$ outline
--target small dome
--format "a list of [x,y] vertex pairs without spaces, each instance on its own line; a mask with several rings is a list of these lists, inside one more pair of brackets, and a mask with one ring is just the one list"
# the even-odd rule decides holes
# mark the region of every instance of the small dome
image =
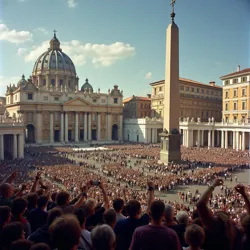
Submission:
[[62,51],[60,47],[60,43],[56,36],[54,32],[54,37],[51,39],[50,44],[50,48],[40,56],[38,58],[35,63],[33,70],[33,75],[36,75],[36,72],[40,71],[55,70],[62,70],[67,71],[76,75],[75,67],[71,59],[64,53]]
[[85,83],[82,85],[81,90],[81,91],[85,91],[85,89],[88,90],[90,89],[92,93],[93,91],[93,87],[92,86],[88,81],[88,79],[86,79]]
[[23,85],[27,84],[27,82],[25,78],[24,74],[23,74],[21,79],[18,81],[17,86],[25,86]]

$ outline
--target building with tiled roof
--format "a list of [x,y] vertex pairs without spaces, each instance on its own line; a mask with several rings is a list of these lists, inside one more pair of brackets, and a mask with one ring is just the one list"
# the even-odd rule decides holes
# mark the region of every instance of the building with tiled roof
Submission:
[[[216,85],[214,81],[212,81],[207,84],[192,80],[184,78],[179,78],[180,92],[180,117],[183,118],[188,117],[196,119],[200,117],[202,121],[206,121],[213,116],[216,121],[221,121],[222,103],[222,87]],[[152,115],[159,118],[164,116],[163,109],[164,111],[164,88],[165,80],[155,82],[149,84],[153,87],[152,88],[151,103]]]
[[125,119],[128,118],[140,118],[151,117],[151,99],[149,94],[147,97],[135,96],[134,95],[132,96],[127,98],[123,100],[123,108],[124,106],[123,112],[123,116]]
[[223,82],[223,112],[222,112],[224,120],[230,122],[235,122],[243,120],[247,120],[250,121],[250,68],[248,68],[241,70],[239,65],[237,71],[220,77]]

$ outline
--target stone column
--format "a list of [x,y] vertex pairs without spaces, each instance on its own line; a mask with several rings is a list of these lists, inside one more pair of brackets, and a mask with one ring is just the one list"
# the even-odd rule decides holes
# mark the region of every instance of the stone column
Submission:
[[212,147],[211,146],[211,130],[208,130],[208,148]]
[[24,158],[24,147],[23,140],[23,136],[24,135],[20,134],[18,136],[18,158]]
[[194,143],[193,136],[193,130],[190,130],[190,136],[189,140],[190,142],[189,146],[192,147],[193,147]]
[[204,130],[201,130],[201,146],[204,147]]
[[237,132],[233,131],[233,149],[236,149],[236,133]]
[[64,114],[62,111],[61,116],[61,121],[60,136],[60,141],[61,143],[64,142]]
[[92,117],[90,112],[89,114],[88,117],[88,140],[92,140],[92,124],[91,126],[92,122],[91,124],[92,120],[91,122]]
[[242,137],[239,131],[239,144],[238,142],[239,146],[239,150],[242,150]]
[[118,138],[121,142],[123,139],[123,116],[121,113],[119,116],[119,134]]
[[88,140],[87,135],[87,112],[84,112],[84,141],[87,141]]
[[[150,128],[148,129],[148,141],[146,142],[151,143],[152,142],[151,129]],[[126,140],[128,139],[125,137]],[[126,135],[127,136],[127,135]]]
[[68,142],[68,114],[69,113],[65,112],[65,142]]
[[221,131],[221,148],[224,148],[225,146],[224,132],[225,131]]
[[16,159],[17,157],[17,136],[15,133],[13,136],[13,159]]
[[245,151],[245,132],[242,132],[242,149],[241,147],[242,151]]
[[215,145],[215,142],[214,144],[215,140],[215,132],[216,131],[212,130],[212,147],[216,146]]
[[228,146],[228,131],[225,131],[225,147],[227,150]]
[[183,134],[182,141],[182,145],[185,146],[186,139],[185,138],[185,129],[183,129],[183,133],[181,134]]
[[54,118],[53,120],[54,116],[53,118],[53,114],[54,113],[50,112],[50,143],[53,143],[54,141],[54,126],[53,122]]
[[0,135],[0,160],[4,160],[4,135]]
[[37,111],[36,128],[36,141],[37,143],[41,143],[42,141],[42,129],[43,131],[42,126],[43,128],[42,123],[42,115],[41,111]]
[[78,136],[79,132],[79,128],[78,127],[79,123],[78,116],[78,112],[75,112],[75,142],[78,142],[79,140],[79,134]]
[[107,113],[107,139],[109,140],[113,139],[111,137],[111,114],[109,113]]
[[239,149],[239,131],[236,131],[236,151],[240,150]]
[[101,115],[99,112],[97,115],[97,140],[100,140],[101,138]]
[[202,131],[198,130],[197,131],[197,147],[200,148],[200,132]]
[[189,147],[190,143],[190,132],[187,128],[186,133],[186,147]]

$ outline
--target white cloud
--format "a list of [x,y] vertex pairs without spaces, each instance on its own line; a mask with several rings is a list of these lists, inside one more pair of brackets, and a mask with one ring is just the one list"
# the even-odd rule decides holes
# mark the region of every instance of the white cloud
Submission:
[[76,0],[68,0],[67,3],[69,8],[75,8],[77,4]]
[[48,31],[44,28],[40,27],[35,30],[38,32],[40,32],[44,34],[45,35],[49,34],[48,33]]
[[24,55],[27,50],[26,48],[18,48],[17,53],[18,56],[20,56]]
[[148,80],[152,78],[152,72],[148,72],[145,76],[145,79],[149,79]]
[[[61,47],[63,51],[71,58],[75,65],[83,65],[89,60],[97,67],[101,66],[105,67],[109,66],[113,64],[117,61],[135,55],[135,48],[129,44],[125,44],[121,42],[116,42],[112,44],[106,45],[108,44],[93,44],[89,43],[85,44],[77,40],[73,40],[68,42],[61,42]],[[48,49],[49,45],[49,41],[45,41],[40,45],[32,48],[32,49],[25,57],[25,62],[33,62],[44,52]]]
[[33,35],[33,34],[28,31],[16,31],[15,29],[11,30],[4,24],[0,24],[0,40],[4,40],[9,42],[12,43],[17,43],[15,44],[23,43],[32,39]]
[[12,86],[14,83],[16,86],[17,82],[21,79],[21,76],[17,77],[19,76],[13,77],[7,77],[0,75],[0,96],[4,96],[7,88],[7,85],[8,87],[11,82]]

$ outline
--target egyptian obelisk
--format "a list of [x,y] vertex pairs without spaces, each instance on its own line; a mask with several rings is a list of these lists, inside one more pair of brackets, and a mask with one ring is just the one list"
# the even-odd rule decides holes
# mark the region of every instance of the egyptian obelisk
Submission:
[[181,158],[180,148],[181,142],[181,135],[179,132],[180,101],[179,86],[179,29],[174,20],[175,16],[174,7],[176,0],[172,0],[171,4],[172,6],[172,12],[170,16],[172,20],[167,29],[166,36],[166,56],[165,79],[164,109],[164,114],[163,133],[160,134],[161,138],[160,162],[167,163],[172,162],[180,162]]

